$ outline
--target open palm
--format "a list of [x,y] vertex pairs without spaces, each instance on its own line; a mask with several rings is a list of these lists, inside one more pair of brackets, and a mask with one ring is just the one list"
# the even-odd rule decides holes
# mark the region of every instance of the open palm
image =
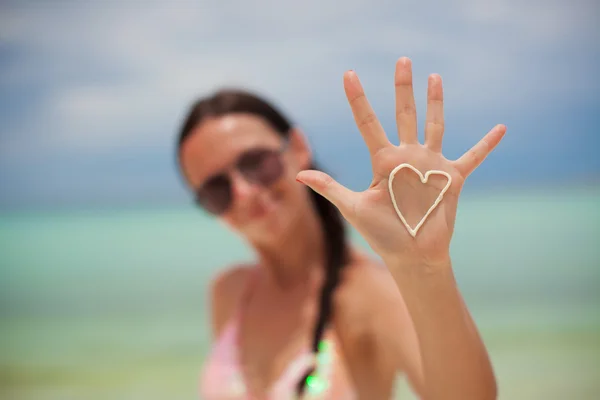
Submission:
[[[357,75],[351,71],[344,74],[344,88],[356,122],[370,153],[373,175],[372,184],[363,192],[354,192],[338,183],[325,173],[318,171],[303,171],[298,174],[298,179],[332,202],[381,257],[405,260],[424,260],[432,262],[447,259],[455,221],[458,199],[465,180],[480,164],[502,139],[506,130],[505,125],[497,125],[491,130],[474,146],[457,160],[448,160],[441,154],[444,128],[442,79],[436,74],[429,75],[424,145],[418,142],[416,110],[413,92],[411,61],[407,58],[401,58],[396,65],[395,81],[397,126],[400,142],[398,146],[391,144],[366,97]],[[431,170],[443,171],[450,176],[450,180],[440,175],[431,175],[426,184],[421,183],[418,175],[407,167],[397,172],[392,182],[392,196],[388,188],[391,173],[399,164],[409,163],[424,175]],[[448,183],[447,189],[438,205],[424,221],[415,236],[411,235],[394,208],[393,197],[407,224],[413,228],[420,222]]]

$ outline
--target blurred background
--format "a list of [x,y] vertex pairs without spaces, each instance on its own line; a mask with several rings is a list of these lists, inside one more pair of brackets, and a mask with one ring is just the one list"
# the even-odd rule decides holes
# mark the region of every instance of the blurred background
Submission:
[[[250,249],[237,237],[194,207],[176,169],[174,142],[183,117],[194,98],[226,85],[252,89],[274,101],[307,133],[318,161],[342,183],[356,190],[366,189],[371,179],[368,153],[356,128],[342,88],[343,71],[356,70],[381,121],[395,143],[393,76],[396,59],[408,55],[413,61],[419,124],[424,125],[427,74],[440,73],[444,81],[446,126],[445,155],[454,160],[499,122],[508,125],[508,134],[496,150],[468,180],[461,199],[452,252],[458,282],[489,347],[498,377],[501,399],[597,399],[600,395],[600,163],[599,3],[592,0],[559,1],[473,0],[426,2],[349,0],[255,1],[44,2],[0,1],[0,399],[197,399],[197,378],[209,345],[206,290],[209,278],[232,262],[254,257]],[[414,399],[402,378],[398,380],[398,398]],[[353,240],[369,250],[356,234]]]

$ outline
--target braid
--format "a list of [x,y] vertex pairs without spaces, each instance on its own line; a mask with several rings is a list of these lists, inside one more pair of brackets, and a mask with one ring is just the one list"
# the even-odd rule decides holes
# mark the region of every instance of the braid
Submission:
[[[332,316],[332,300],[334,292],[340,281],[340,273],[342,268],[347,264],[349,257],[345,234],[345,227],[342,217],[336,207],[326,199],[315,192],[311,191],[313,200],[321,220],[325,236],[326,246],[326,255],[327,259],[325,280],[320,294],[318,318],[315,327],[312,344],[312,350],[315,354],[318,353],[321,340],[325,330]],[[307,371],[297,385],[297,394],[301,397],[305,390],[307,380],[315,371],[314,367]]]

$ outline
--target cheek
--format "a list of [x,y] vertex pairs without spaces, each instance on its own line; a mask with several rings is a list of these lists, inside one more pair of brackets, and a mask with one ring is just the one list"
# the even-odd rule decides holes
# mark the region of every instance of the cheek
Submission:
[[300,204],[304,201],[306,201],[306,195],[307,187],[295,180],[295,174],[292,178],[287,178],[276,185],[272,190],[273,196],[276,200],[281,201],[288,211],[294,212],[298,210]]

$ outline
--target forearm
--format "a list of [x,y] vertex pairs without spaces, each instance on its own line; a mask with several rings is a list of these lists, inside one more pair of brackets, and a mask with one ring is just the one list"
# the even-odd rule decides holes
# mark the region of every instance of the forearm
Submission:
[[392,262],[387,263],[394,279],[402,294],[412,319],[418,337],[425,383],[425,399],[430,400],[444,399],[471,400],[496,399],[496,383],[492,367],[485,347],[459,291],[448,259],[443,265],[409,265]]

